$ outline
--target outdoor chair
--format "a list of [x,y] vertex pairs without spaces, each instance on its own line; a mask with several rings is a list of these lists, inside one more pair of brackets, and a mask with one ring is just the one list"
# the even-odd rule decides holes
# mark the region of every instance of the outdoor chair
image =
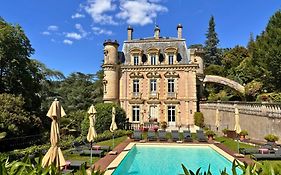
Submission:
[[75,160],[71,160],[69,166],[70,169],[75,169],[73,170],[80,169],[84,166],[86,169],[87,163],[86,161]]
[[185,142],[192,142],[193,140],[192,139],[190,130],[184,130],[183,133],[183,138]]
[[90,156],[91,155],[91,151],[93,156],[97,156],[102,157],[104,154],[104,150],[87,150],[89,149],[80,151],[80,156]]
[[156,135],[154,130],[149,130],[147,134],[147,140],[150,141],[156,141],[157,140]]
[[159,140],[160,141],[167,141],[166,135],[166,131],[162,130],[161,130],[158,132],[159,136],[158,134]]
[[139,130],[134,130],[133,135],[133,139],[136,141],[138,141],[142,139],[142,132]]
[[257,154],[252,154],[252,155],[251,157],[256,160],[258,161],[259,160],[281,160],[281,149],[279,149],[274,152],[276,153],[264,154],[259,154],[261,153]]
[[178,130],[173,130],[171,131],[172,139],[172,140],[176,142],[177,141],[179,141],[179,134]]
[[207,140],[205,135],[203,131],[204,130],[198,130],[196,131],[197,135],[196,133],[197,137],[197,140],[200,142],[207,142]]

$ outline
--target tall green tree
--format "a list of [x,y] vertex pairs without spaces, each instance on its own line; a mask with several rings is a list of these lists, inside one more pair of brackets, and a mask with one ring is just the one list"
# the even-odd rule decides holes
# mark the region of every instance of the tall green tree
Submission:
[[38,72],[37,68],[34,66],[29,58],[34,52],[30,42],[23,30],[19,25],[14,25],[7,23],[4,19],[0,17],[0,93],[7,93],[19,95],[22,95],[25,101],[24,107],[30,111],[35,111],[39,109],[40,105],[40,98],[38,94],[40,90],[40,82],[39,82],[42,77]]
[[266,29],[262,32],[260,36],[257,37],[253,51],[253,63],[257,66],[258,71],[259,69],[259,74],[256,75],[263,84],[265,89],[269,92],[274,91],[281,91],[281,11],[279,10],[271,17],[267,25]]
[[215,64],[220,65],[221,63],[220,54],[221,56],[220,51],[218,48],[219,40],[217,34],[215,30],[215,21],[213,16],[212,15],[209,21],[209,25],[208,30],[206,34],[207,40],[206,38],[204,50],[205,52],[203,59],[204,59],[204,63],[205,67],[209,66],[211,64]]

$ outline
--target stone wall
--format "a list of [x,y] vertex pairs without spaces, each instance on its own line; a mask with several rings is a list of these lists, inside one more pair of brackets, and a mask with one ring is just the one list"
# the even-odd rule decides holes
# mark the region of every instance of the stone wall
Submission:
[[216,118],[216,111],[218,108],[219,114],[219,121],[220,125],[218,128],[219,133],[222,129],[227,128],[233,131],[235,124],[235,108],[237,108],[239,112],[239,116],[240,124],[242,130],[247,130],[250,138],[256,139],[263,140],[264,136],[268,134],[274,134],[280,137],[279,143],[281,139],[281,104],[265,103],[256,103],[234,102],[222,102],[212,103],[209,102],[205,103],[200,103],[200,111],[203,113],[206,125],[211,127],[211,129],[216,130],[217,128],[215,124]]

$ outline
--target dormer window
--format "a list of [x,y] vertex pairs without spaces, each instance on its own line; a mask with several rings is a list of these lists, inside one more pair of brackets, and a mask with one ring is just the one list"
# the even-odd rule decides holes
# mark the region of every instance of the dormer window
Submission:
[[148,58],[150,59],[148,59],[150,63],[147,64],[153,65],[157,65],[158,63],[159,56],[160,52],[160,49],[156,48],[149,48],[147,51],[149,57]]
[[151,65],[156,65],[157,64],[156,55],[155,54],[151,54],[150,57],[151,61]]
[[168,47],[164,50],[165,54],[165,62],[164,60],[165,64],[167,64],[172,65],[176,63],[175,60],[176,62],[176,56],[178,52],[178,49],[175,47]]
[[133,55],[134,65],[139,65],[139,55],[135,54]]

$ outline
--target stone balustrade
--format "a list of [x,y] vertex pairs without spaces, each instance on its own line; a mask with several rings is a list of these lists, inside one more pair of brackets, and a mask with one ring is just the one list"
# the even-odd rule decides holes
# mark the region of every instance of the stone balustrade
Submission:
[[278,135],[281,139],[281,104],[277,103],[269,103],[261,102],[263,103],[251,102],[223,102],[217,101],[219,102],[200,102],[200,111],[203,113],[205,122],[206,125],[211,126],[212,129],[217,128],[215,125],[216,117],[216,111],[218,108],[219,114],[220,125],[218,128],[218,132],[225,128],[233,130],[235,125],[235,109],[238,109],[240,120],[241,129],[248,131],[250,137],[256,139],[263,140],[265,135],[269,134],[273,134]]

